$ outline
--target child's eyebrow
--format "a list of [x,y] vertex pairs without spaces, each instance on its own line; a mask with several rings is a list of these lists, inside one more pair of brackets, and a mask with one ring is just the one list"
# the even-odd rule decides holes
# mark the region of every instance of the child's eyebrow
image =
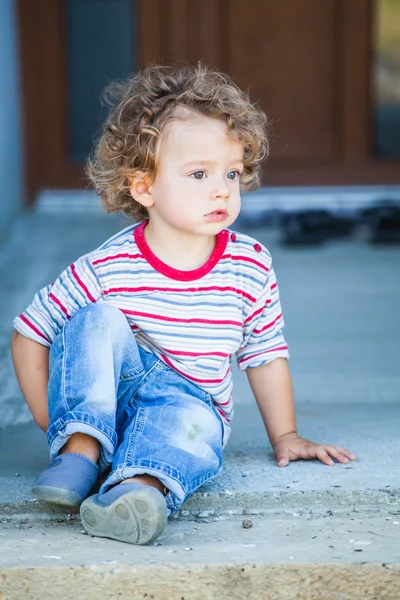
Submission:
[[[200,166],[215,165],[217,161],[207,160],[192,160],[187,162],[182,166],[186,167],[193,166],[197,166],[202,165]],[[235,165],[244,165],[243,160],[239,159],[235,159],[230,162],[230,164]]]

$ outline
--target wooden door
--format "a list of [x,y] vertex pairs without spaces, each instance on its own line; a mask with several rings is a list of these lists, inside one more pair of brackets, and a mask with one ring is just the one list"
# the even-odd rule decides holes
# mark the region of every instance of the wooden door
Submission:
[[398,160],[374,156],[373,140],[372,95],[373,43],[377,1],[367,0],[208,0],[198,3],[187,0],[145,0],[142,5],[142,31],[153,29],[155,35],[142,38],[141,55],[143,62],[184,58],[190,61],[200,59],[225,70],[260,103],[271,120],[271,154],[264,168],[264,185],[319,185],[400,183],[400,153]]
[[[132,51],[138,68],[152,61],[168,63],[181,59],[191,62],[203,61],[226,71],[257,100],[269,116],[272,126],[271,138],[272,144],[271,155],[264,168],[264,185],[382,184],[399,182],[400,160],[374,158],[373,141],[371,76],[374,15],[374,0],[200,0],[123,0],[132,4]],[[28,189],[31,199],[43,187],[81,187],[83,162],[72,160],[69,152],[70,112],[68,107],[67,0],[19,0]],[[79,0],[89,3],[92,11],[99,0]]]

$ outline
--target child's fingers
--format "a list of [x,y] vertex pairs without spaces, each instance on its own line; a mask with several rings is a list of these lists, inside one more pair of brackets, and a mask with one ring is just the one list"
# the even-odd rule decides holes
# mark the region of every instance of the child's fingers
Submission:
[[289,453],[289,449],[284,449],[286,450],[281,450],[277,455],[276,457],[277,463],[279,467],[284,467],[288,465],[290,460]]
[[343,448],[335,446],[336,449],[339,450],[340,454],[346,457],[350,460],[355,460],[356,458],[356,456],[354,454],[347,450]]
[[343,448],[335,446],[325,446],[325,447],[331,456],[332,456],[337,460],[342,463],[346,463],[348,462],[356,459],[355,455]]
[[334,458],[339,462],[343,464],[347,464],[348,463],[350,459],[345,456],[341,450],[341,449],[331,446],[327,446],[326,449],[329,455]]
[[332,459],[329,455],[326,449],[322,446],[317,446],[316,453],[317,458],[326,465],[328,466],[332,466],[334,465],[334,461]]

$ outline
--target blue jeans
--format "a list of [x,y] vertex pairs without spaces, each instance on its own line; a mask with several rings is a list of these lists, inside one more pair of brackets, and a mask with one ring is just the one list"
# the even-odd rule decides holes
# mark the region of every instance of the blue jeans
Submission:
[[47,434],[51,457],[55,456],[73,433],[80,432],[96,438],[101,444],[100,467],[103,472],[111,464],[111,472],[100,489],[100,493],[126,478],[145,473],[157,477],[170,491],[165,499],[171,515],[200,486],[220,472],[222,465],[223,425],[209,395],[166,365],[154,355],[139,347],[123,313],[117,308],[105,303],[97,303],[78,310],[53,342],[50,352],[50,372],[48,390],[50,424]]

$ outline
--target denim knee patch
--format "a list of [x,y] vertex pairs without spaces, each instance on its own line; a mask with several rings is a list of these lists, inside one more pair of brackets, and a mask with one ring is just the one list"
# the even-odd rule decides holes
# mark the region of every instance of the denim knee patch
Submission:
[[222,466],[222,421],[210,403],[209,397],[199,388],[161,363],[161,367],[136,393],[129,404],[129,425],[126,429],[115,456],[112,474],[104,484],[103,491],[113,484],[124,479],[140,473],[147,473],[158,477],[172,493],[170,505],[171,512],[175,511],[198,487],[218,474]]

